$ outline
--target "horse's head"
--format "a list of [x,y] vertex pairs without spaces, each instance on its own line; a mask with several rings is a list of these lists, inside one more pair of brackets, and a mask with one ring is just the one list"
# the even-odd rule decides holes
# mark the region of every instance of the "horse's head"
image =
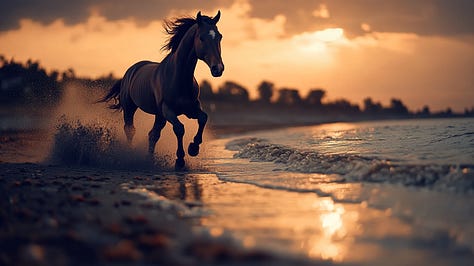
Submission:
[[216,25],[220,18],[220,11],[218,11],[217,15],[213,18],[201,15],[201,12],[198,12],[196,19],[198,26],[197,32],[195,38],[195,47],[196,53],[198,58],[202,60],[209,66],[212,76],[216,77],[220,77],[222,74],[224,69],[224,65],[222,61],[221,52],[221,48],[220,44],[222,37],[218,30]]

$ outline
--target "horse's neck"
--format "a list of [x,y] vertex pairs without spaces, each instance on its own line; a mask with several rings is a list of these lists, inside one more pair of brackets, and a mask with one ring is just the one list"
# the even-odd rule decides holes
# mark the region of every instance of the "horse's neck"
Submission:
[[197,63],[198,59],[194,47],[194,38],[197,27],[197,25],[193,25],[187,32],[181,41],[177,49],[172,55],[172,60],[175,65],[176,77],[178,82],[186,81],[187,82],[192,82],[194,77],[194,73]]

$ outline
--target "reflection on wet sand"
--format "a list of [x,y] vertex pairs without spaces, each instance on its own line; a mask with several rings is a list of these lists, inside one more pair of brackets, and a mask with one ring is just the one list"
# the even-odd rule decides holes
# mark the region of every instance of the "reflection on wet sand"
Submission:
[[[186,217],[190,218],[195,217],[199,217],[205,213],[191,207],[201,206],[201,187],[198,180],[199,175],[183,174],[156,175],[151,182],[144,183],[130,182],[121,184],[121,188],[131,193],[141,195],[150,203],[158,205],[162,208],[167,209],[171,208],[178,212],[181,217]],[[140,177],[135,177],[135,179],[140,180]]]
[[[311,257],[334,260],[335,261],[342,261],[346,254],[349,244],[350,238],[346,238],[348,231],[354,228],[354,224],[358,221],[351,221],[343,220],[343,216],[345,213],[344,207],[340,204],[334,204],[333,200],[329,198],[325,198],[320,201],[314,203],[315,207],[322,211],[320,215],[320,223],[322,231],[322,234],[309,240],[309,250],[308,255]],[[357,219],[357,213],[354,214],[355,218]]]
[[179,173],[174,175],[169,176],[166,180],[160,179],[154,180],[157,184],[154,188],[155,192],[168,198],[179,199],[185,201],[201,201],[201,189],[197,175],[188,175],[183,173]]
[[292,255],[300,254],[313,259],[330,260],[336,262],[369,262],[379,255],[372,244],[363,242],[368,239],[382,239],[388,235],[403,236],[404,226],[399,221],[388,216],[382,211],[368,209],[361,204],[349,203],[337,203],[328,197],[320,197],[312,193],[298,193],[266,189],[246,184],[231,183],[220,181],[215,174],[209,173],[178,175],[173,174],[161,176],[148,185],[142,186],[127,184],[122,187],[130,192],[140,194],[150,201],[157,202],[161,207],[177,209],[185,217],[198,219],[197,226],[207,228],[210,235],[216,237],[222,236],[226,231],[231,231],[244,247],[264,249]]

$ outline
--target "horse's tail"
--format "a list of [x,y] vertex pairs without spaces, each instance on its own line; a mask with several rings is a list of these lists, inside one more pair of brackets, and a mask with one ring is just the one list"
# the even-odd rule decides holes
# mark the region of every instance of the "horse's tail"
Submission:
[[118,80],[112,87],[108,93],[108,94],[98,100],[97,103],[104,102],[108,102],[113,99],[114,101],[114,103],[109,105],[108,108],[118,110],[120,111],[122,108],[119,97],[121,88],[121,80]]

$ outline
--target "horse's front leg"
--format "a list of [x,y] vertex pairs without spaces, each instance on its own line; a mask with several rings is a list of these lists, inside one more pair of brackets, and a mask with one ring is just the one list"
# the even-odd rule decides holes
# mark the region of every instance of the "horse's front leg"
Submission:
[[188,149],[188,154],[191,156],[197,156],[199,153],[199,146],[202,142],[202,137],[204,129],[205,126],[208,118],[208,116],[205,112],[200,109],[198,109],[196,115],[196,117],[198,121],[198,129],[197,133],[194,138],[193,142],[190,143]]
[[185,164],[184,158],[185,154],[183,146],[183,138],[185,131],[184,126],[179,120],[177,117],[176,113],[172,110],[165,104],[163,104],[162,111],[163,111],[163,115],[167,121],[171,123],[173,126],[173,130],[177,138],[177,150],[176,154],[177,158],[176,160],[175,167],[176,170],[180,170],[184,168]]
[[160,137],[161,133],[161,131],[164,127],[166,123],[166,120],[162,115],[158,114],[155,117],[155,121],[152,129],[151,130],[148,135],[149,137],[149,148],[148,150],[151,157],[154,153],[156,144],[158,141]]

